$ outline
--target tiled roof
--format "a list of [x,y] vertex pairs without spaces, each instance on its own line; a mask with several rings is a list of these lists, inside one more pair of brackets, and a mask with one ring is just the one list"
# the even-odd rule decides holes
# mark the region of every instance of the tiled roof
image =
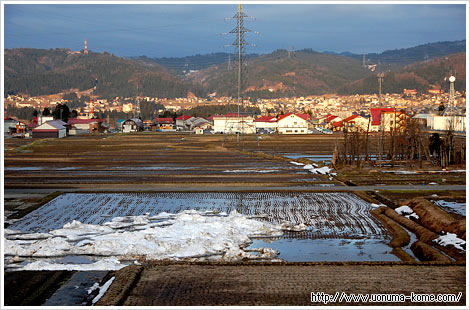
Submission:
[[169,123],[173,124],[174,123],[173,118],[157,118],[154,120],[158,123],[163,124],[171,124]]
[[310,116],[307,114],[295,113],[297,114],[291,113],[289,113],[285,115],[281,115],[278,119],[277,121],[279,121],[291,115],[295,115],[305,120],[310,120]]
[[277,121],[276,117],[270,116],[263,116],[259,117],[259,118],[254,121],[256,122],[275,122]]
[[184,121],[192,117],[193,116],[182,115],[178,117],[177,116],[176,120],[182,120]]

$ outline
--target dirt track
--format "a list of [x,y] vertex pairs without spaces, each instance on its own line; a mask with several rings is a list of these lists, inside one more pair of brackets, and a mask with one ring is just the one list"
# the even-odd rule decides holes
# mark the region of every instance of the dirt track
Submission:
[[320,306],[324,303],[311,303],[311,292],[321,292],[332,294],[344,292],[348,294],[399,294],[424,293],[441,294],[448,293],[457,294],[462,291],[462,297],[459,303],[416,303],[408,301],[404,303],[381,303],[337,301],[328,305],[347,306],[366,305],[371,306],[386,305],[401,306],[405,305],[424,306],[450,306],[465,305],[465,266],[381,264],[313,264],[299,265],[158,265],[143,267],[128,267],[117,272],[115,281],[98,305],[155,306],[234,305],[240,306],[273,305]]

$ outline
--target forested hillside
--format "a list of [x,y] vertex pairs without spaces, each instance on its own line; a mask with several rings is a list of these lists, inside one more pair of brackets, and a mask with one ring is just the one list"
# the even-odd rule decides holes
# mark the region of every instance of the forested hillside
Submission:
[[35,49],[12,49],[5,51],[5,93],[26,93],[33,96],[57,93],[75,89],[83,90],[90,89],[96,86],[94,93],[103,97],[128,96],[133,96],[137,94],[156,97],[186,97],[189,91],[202,97],[203,93],[201,87],[196,87],[172,75],[165,69],[158,65],[148,66],[137,61],[114,56],[108,53],[72,54],[66,49],[45,50]]

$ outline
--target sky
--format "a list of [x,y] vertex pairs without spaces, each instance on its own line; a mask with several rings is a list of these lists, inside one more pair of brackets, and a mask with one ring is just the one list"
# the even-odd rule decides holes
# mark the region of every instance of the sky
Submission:
[[[230,32],[236,25],[236,21],[226,17],[233,17],[237,10],[237,2],[226,4],[78,4],[72,2],[59,4],[17,4],[13,2],[4,3],[4,48],[28,47],[45,49],[54,48],[82,49],[86,37],[89,51],[113,53],[118,56],[179,57],[218,52],[232,53],[235,49],[231,45],[235,38]],[[245,27],[253,31],[245,35],[250,45],[246,47],[247,53],[269,53],[277,49],[294,50],[310,48],[316,51],[351,52],[361,54],[415,46],[432,42],[462,40],[466,38],[466,8],[464,4],[291,4],[252,4],[242,1],[244,13],[250,17],[245,19]]]

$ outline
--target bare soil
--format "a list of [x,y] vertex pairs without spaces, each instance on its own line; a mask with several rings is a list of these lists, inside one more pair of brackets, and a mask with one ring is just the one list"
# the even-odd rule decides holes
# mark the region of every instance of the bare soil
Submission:
[[116,272],[116,279],[107,292],[97,305],[106,306],[116,305],[123,306],[232,306],[278,306],[282,305],[297,306],[325,306],[320,302],[311,303],[311,292],[321,292],[332,294],[337,292],[370,294],[397,294],[426,293],[437,294],[444,293],[463,294],[459,303],[413,303],[409,301],[402,303],[385,302],[381,303],[353,302],[338,301],[327,305],[346,306],[366,305],[371,306],[387,305],[402,306],[450,306],[465,305],[465,266],[437,265],[373,264],[288,264],[281,265],[269,264],[213,265],[151,265],[143,267],[129,267]]

